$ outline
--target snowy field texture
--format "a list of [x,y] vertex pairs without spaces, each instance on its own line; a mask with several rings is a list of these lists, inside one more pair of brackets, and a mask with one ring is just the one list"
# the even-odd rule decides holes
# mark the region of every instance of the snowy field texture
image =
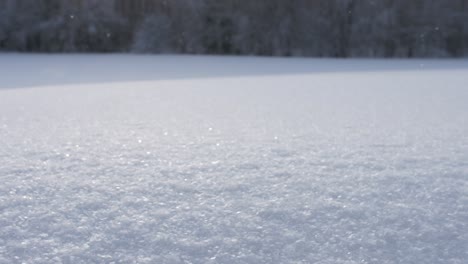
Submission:
[[468,264],[468,60],[417,60],[411,61],[241,58],[113,55],[34,55],[0,54],[0,88],[0,120],[0,263],[291,263],[350,264],[365,263]]

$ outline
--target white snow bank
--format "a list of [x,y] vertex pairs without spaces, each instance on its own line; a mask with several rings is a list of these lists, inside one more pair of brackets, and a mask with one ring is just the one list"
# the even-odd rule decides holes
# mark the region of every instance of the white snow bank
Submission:
[[[169,80],[0,90],[0,263],[375,263],[465,263],[468,258],[468,91],[468,70],[421,70],[388,71],[337,72],[330,74],[308,74],[184,80]],[[124,67],[130,72],[141,64],[115,58],[116,62],[104,68],[107,72]],[[257,68],[255,58],[235,62],[247,68]],[[208,59],[203,66],[216,72],[219,65]],[[357,63],[363,67],[374,68],[373,61]],[[35,76],[26,70],[23,76]],[[323,61],[330,65],[339,62]]]

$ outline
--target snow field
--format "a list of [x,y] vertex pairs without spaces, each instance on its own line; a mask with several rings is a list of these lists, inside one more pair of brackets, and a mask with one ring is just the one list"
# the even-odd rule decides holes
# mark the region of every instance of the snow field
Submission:
[[[461,67],[444,69],[444,62],[430,70],[406,69],[398,71],[398,61],[390,69],[350,71],[341,69],[338,61],[327,64],[337,63],[336,71],[268,76],[259,69],[258,76],[211,78],[159,80],[137,82],[132,80],[109,84],[102,76],[98,84],[48,85],[49,80],[36,79],[47,86],[33,88],[0,90],[0,263],[331,263],[465,263],[468,259],[468,136],[468,70]],[[358,69],[372,68],[372,61],[355,62]],[[256,59],[248,59],[245,67],[254,68]],[[216,68],[207,57],[206,69]],[[310,67],[321,68],[312,59]],[[124,66],[134,70],[135,64]],[[266,62],[258,59],[257,66]]]

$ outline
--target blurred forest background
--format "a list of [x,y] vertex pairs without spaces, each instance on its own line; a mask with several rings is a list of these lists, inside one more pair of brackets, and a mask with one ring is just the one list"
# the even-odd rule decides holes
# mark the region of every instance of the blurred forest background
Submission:
[[41,52],[126,52],[149,53],[273,55],[278,56],[350,57],[462,57],[468,55],[468,0],[0,0],[0,51]]

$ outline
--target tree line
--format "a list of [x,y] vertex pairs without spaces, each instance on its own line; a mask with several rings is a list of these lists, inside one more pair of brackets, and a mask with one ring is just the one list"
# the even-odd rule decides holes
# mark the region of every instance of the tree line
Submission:
[[460,57],[468,55],[468,0],[270,0],[48,0],[0,0],[0,50],[30,52],[125,52],[158,53],[219,54],[331,57]]

